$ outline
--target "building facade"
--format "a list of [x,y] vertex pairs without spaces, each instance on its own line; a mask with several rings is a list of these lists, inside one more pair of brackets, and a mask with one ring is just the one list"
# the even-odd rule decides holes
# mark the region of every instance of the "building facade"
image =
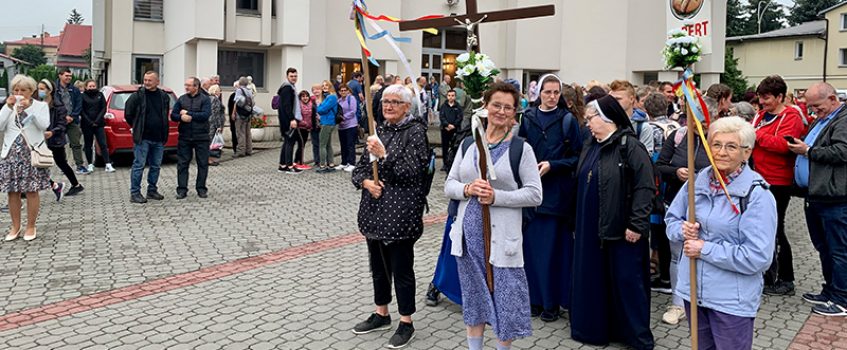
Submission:
[[[349,1],[304,0],[94,0],[93,74],[104,84],[139,83],[146,70],[160,71],[164,86],[179,88],[185,77],[219,75],[226,86],[242,75],[251,75],[260,92],[256,100],[267,110],[287,67],[296,67],[300,72],[299,88],[306,89],[312,84],[341,75],[345,81],[360,67],[360,51],[351,20]],[[676,80],[679,72],[664,70],[661,54],[667,30],[664,19],[667,1],[613,0],[585,0],[564,2],[544,0],[486,0],[479,3],[481,12],[554,3],[557,15],[543,18],[479,25],[481,48],[494,59],[503,72],[502,76],[527,81],[548,72],[557,73],[566,81],[584,83],[593,79],[604,81],[624,78],[640,85],[652,80]],[[401,34],[412,38],[412,44],[400,44],[413,70],[412,75],[442,76],[455,73],[455,57],[464,50],[465,34],[462,28],[443,28],[437,37],[418,31]],[[465,13],[464,1],[452,6],[447,1],[369,0],[370,12],[411,19],[433,14]],[[725,3],[716,0],[711,7],[713,52],[696,65],[704,84],[716,83],[723,68],[725,21]],[[380,64],[375,73],[409,75],[390,47],[381,40],[368,43]],[[386,29],[397,31],[397,25],[384,23]]]

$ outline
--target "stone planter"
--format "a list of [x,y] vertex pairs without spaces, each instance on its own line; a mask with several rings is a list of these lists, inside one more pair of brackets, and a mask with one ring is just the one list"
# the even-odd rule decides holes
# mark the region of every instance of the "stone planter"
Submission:
[[265,136],[265,128],[251,128],[251,137],[253,142],[261,142],[264,140]]

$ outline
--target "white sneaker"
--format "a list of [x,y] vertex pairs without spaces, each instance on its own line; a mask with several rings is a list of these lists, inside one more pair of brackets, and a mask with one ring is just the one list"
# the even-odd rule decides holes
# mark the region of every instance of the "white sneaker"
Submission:
[[109,173],[117,171],[113,168],[113,167],[111,163],[107,163],[105,166],[105,172]]
[[348,172],[352,172],[355,168],[355,166],[353,165],[349,165],[343,169],[344,171]]
[[686,318],[686,314],[684,309],[680,306],[675,305],[671,305],[667,307],[667,311],[663,314],[662,319],[665,323],[672,325],[678,325],[679,321]]
[[88,172],[90,173],[94,171],[95,170],[95,166],[93,164],[89,164],[87,167]]
[[343,170],[349,165],[344,164],[340,164],[342,165],[339,165],[333,168],[336,170]]

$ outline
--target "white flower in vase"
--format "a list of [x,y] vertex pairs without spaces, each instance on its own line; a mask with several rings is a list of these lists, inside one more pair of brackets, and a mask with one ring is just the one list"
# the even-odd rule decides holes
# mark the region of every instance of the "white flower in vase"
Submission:
[[467,53],[460,54],[456,59],[457,62],[460,63],[466,63],[470,58],[470,54],[466,52]]
[[472,65],[468,65],[464,67],[460,70],[465,74],[462,75],[466,76],[469,76],[473,74],[476,70],[476,67]]

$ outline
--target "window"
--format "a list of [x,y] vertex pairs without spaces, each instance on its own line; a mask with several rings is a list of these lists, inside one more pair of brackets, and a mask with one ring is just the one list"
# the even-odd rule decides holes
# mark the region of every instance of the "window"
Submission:
[[163,21],[163,0],[134,0],[134,20],[146,20]]
[[259,0],[237,0],[236,7],[237,13],[256,14],[260,14],[259,7]]
[[847,31],[847,13],[842,13],[840,16],[841,19],[840,28],[841,31]]
[[804,45],[803,41],[799,41],[795,42],[795,48],[794,59],[797,60],[801,60],[803,59],[804,51]]
[[839,50],[839,66],[843,67],[847,67],[847,49],[843,48],[842,48],[840,49]]
[[261,88],[265,87],[264,81],[265,75],[266,56],[265,52],[249,51],[230,49],[226,49],[218,51],[218,72],[222,81],[229,82],[237,81],[239,77],[246,76],[252,76],[253,82],[257,87]]
[[148,71],[154,71],[160,74],[160,81],[161,79],[161,57],[157,56],[133,56],[133,76],[132,84],[142,84],[144,74]]

